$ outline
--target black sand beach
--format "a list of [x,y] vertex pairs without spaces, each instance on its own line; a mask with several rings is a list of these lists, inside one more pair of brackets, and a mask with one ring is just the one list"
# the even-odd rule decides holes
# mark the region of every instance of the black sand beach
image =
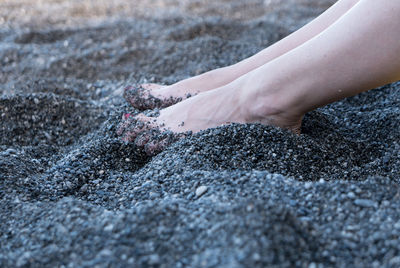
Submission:
[[121,141],[115,132],[124,112],[136,112],[122,99],[122,89],[127,85],[144,81],[170,84],[184,78],[236,62],[251,55],[300,27],[329,7],[333,0],[247,0],[213,1],[209,0],[61,1],[4,0],[0,2],[0,267],[323,267],[400,267],[400,86],[399,82],[352,97],[310,113],[306,116],[300,137],[274,127],[237,124],[204,131],[175,143],[156,156],[150,158],[139,148]]

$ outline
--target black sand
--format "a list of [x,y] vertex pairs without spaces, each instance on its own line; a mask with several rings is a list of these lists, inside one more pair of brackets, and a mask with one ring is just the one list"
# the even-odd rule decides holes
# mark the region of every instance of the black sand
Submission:
[[0,267],[280,267],[400,267],[400,83],[395,83],[328,106],[306,116],[300,137],[275,128],[258,125],[233,125],[205,131],[177,142],[152,159],[132,144],[124,144],[114,132],[124,112],[133,112],[121,97],[125,85],[144,81],[168,83],[240,60],[278,40],[327,8],[332,1],[238,1],[131,1],[97,1],[95,8],[87,1],[22,1],[24,10],[11,0],[0,3],[0,253]]

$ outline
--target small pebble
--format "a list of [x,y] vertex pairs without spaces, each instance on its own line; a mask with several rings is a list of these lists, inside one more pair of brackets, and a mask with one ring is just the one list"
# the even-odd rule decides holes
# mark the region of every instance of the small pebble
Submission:
[[308,268],[317,268],[317,265],[313,262],[309,264]]
[[149,257],[149,264],[152,265],[158,265],[160,263],[160,259],[159,255],[155,254],[151,255]]
[[375,207],[377,206],[376,202],[373,201],[368,199],[356,199],[354,202],[355,205],[362,207],[371,208],[371,207]]
[[353,192],[349,192],[347,195],[347,197],[351,199],[355,199],[356,197],[355,193]]
[[114,225],[112,224],[107,225],[104,229],[104,231],[109,232],[113,231],[114,227]]
[[207,192],[208,189],[207,186],[199,186],[196,190],[195,194],[196,194],[197,197],[200,197]]

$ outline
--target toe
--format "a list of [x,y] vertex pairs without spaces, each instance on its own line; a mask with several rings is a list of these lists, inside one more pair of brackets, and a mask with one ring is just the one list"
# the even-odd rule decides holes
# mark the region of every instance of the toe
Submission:
[[158,131],[153,131],[149,136],[148,134],[149,139],[145,145],[143,146],[145,152],[148,156],[152,156],[158,154],[169,146],[177,141],[186,137],[187,137],[188,133],[174,133],[170,131],[165,131],[161,132],[157,130]]
[[117,135],[122,136],[122,140],[126,141],[127,142],[131,142],[135,140],[140,134],[150,130],[156,127],[153,122],[152,118],[146,116],[142,114],[135,116],[127,116],[127,114],[123,114],[123,120],[120,124],[117,129]]
[[150,156],[154,156],[163,150],[169,145],[186,136],[186,134],[182,133],[175,133],[166,129],[158,124],[155,117],[150,117],[140,114],[136,116],[132,116],[131,114],[124,114],[122,117],[122,121],[118,127],[117,134],[122,137],[122,140],[126,142],[132,142],[138,147],[144,150],[145,153]]
[[150,96],[149,91],[140,86],[130,85],[132,86],[127,86],[124,90],[123,96],[127,102],[131,104],[134,107],[140,109],[144,107],[141,107],[145,104],[145,100]]
[[126,101],[131,104],[135,108],[141,110],[145,110],[159,108],[164,108],[172,105],[182,100],[181,96],[178,98],[170,96],[171,97],[165,97],[159,94],[161,88],[166,88],[166,86],[155,84],[143,84],[141,85],[132,85],[125,88],[123,95]]
[[131,104],[134,108],[141,110],[153,109],[159,107],[161,107],[163,102],[162,100],[158,98],[153,96],[151,93],[152,90],[148,88],[155,86],[148,86],[150,84],[144,84],[147,85],[147,86],[139,85],[129,86],[124,89],[124,93],[123,95],[126,101]]
[[139,147],[144,147],[148,142],[150,138],[149,134],[147,132],[143,132],[145,133],[142,133],[138,135],[137,136],[135,140],[135,145]]
[[155,139],[150,141],[145,144],[144,149],[145,153],[149,156],[152,156],[157,154],[162,151],[171,144],[171,143],[168,138],[167,138],[159,140],[157,139]]

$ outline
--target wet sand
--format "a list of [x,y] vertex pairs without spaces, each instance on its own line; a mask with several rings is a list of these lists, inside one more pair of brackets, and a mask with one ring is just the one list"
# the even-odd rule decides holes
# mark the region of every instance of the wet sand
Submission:
[[221,1],[198,0],[112,1],[55,1],[5,0],[0,3],[0,267],[11,267],[311,267],[400,267],[400,82],[394,83],[333,104],[307,114],[300,137],[270,126],[236,124],[208,130],[178,141],[156,156],[150,158],[141,148],[123,142],[115,133],[124,112],[135,113],[122,97],[124,86],[141,82],[172,83],[193,75],[234,63],[277,41],[319,14],[335,1],[300,0],[280,1],[241,0]]

